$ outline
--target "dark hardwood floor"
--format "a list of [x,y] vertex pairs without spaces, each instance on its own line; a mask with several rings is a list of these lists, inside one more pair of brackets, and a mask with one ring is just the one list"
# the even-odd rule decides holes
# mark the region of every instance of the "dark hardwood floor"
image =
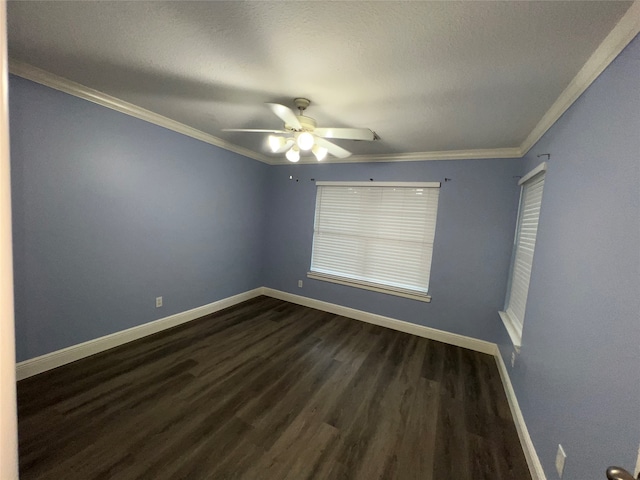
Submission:
[[479,480],[531,479],[493,357],[270,298],[260,297],[229,309],[19,382],[18,387],[19,433],[21,479],[89,480],[94,479],[362,479]]

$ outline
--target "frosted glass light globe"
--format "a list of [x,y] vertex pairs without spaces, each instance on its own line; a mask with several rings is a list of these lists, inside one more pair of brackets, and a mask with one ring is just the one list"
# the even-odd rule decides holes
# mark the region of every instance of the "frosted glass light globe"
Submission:
[[295,163],[299,161],[300,159],[300,154],[299,149],[295,146],[286,152],[286,158],[291,162]]
[[313,146],[315,142],[314,138],[312,134],[308,132],[303,132],[298,135],[297,139],[297,143],[300,149],[305,151],[310,150]]
[[276,153],[283,146],[285,142],[285,138],[280,136],[270,135],[268,139],[269,146],[272,152]]

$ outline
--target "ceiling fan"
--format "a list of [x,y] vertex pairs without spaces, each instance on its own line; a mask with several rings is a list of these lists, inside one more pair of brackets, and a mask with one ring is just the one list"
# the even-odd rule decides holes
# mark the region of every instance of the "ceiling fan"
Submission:
[[279,130],[261,129],[222,129],[228,131],[262,133],[269,133],[269,147],[273,153],[279,153],[286,152],[285,157],[292,162],[299,162],[301,151],[311,151],[318,161],[322,161],[329,154],[339,158],[348,158],[352,153],[326,139],[342,139],[371,141],[379,139],[378,135],[370,129],[364,128],[318,128],[315,119],[302,115],[311,102],[305,98],[295,98],[294,102],[299,111],[298,116],[289,108],[283,105],[275,103],[267,103],[272,112],[284,122],[284,128]]

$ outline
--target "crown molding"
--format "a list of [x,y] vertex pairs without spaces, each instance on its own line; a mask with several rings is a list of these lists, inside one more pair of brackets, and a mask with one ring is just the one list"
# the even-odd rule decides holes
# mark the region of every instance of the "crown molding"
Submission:
[[162,127],[221,148],[264,163],[271,163],[270,159],[263,154],[232,144],[214,136],[184,124],[138,106],[83,85],[22,62],[9,58],[9,73],[91,102]]
[[416,161],[449,160],[481,159],[504,158],[520,158],[522,155],[519,148],[510,148],[478,149],[456,150],[441,151],[421,152],[405,153],[386,155],[356,155],[343,160],[339,159],[337,161],[356,162],[377,162],[400,161]]
[[[506,158],[512,158],[516,159],[522,157],[522,151],[518,148],[498,148],[494,149],[476,149],[424,152],[401,153],[395,154],[365,155],[353,155],[344,159],[333,158],[328,162],[319,162],[313,157],[303,157],[296,164],[342,163],[358,163],[391,162],[428,161],[445,160],[487,159]],[[272,159],[271,165],[291,165],[291,163],[284,158]]]
[[634,38],[640,31],[640,0],[636,0],[591,56],[565,89],[556,100],[520,146],[523,156],[527,153],[533,146],[571,106]]

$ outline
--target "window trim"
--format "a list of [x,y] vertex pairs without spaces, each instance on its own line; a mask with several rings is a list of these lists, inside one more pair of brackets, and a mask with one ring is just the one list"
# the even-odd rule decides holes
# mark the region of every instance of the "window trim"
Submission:
[[316,181],[316,186],[333,186],[366,187],[370,186],[379,187],[388,187],[411,188],[441,188],[441,182],[394,182],[372,181],[356,181],[352,182],[348,181]]
[[[507,311],[510,298],[513,280],[514,268],[514,264],[519,237],[518,233],[521,227],[521,218],[524,187],[524,184],[543,173],[546,175],[547,167],[547,162],[543,162],[520,179],[518,183],[520,187],[520,196],[518,204],[518,211],[511,258],[508,281],[503,310],[498,312],[513,344],[516,348],[520,348],[522,344],[522,332],[524,324],[524,317],[521,324],[515,321]],[[535,247],[533,255],[535,256]]]
[[530,180],[534,177],[543,172],[547,172],[547,162],[543,162],[528,173],[519,180],[518,185],[518,186],[522,186],[522,185]]
[[513,344],[515,348],[520,348],[522,343],[522,331],[518,329],[516,324],[511,317],[504,309],[498,312],[501,319]]
[[404,289],[392,287],[385,285],[354,279],[349,279],[345,277],[312,271],[307,272],[307,278],[344,285],[367,290],[403,297],[429,303],[431,302],[431,298],[430,294],[422,294]]
[[[428,293],[422,293],[412,290],[356,279],[309,270],[306,278],[344,285],[377,292],[411,299],[428,303],[430,303],[432,296]],[[316,181],[316,187],[321,186],[380,187],[419,188],[441,188],[441,182],[395,182],[373,181]],[[313,245],[312,247],[312,257],[313,255]]]

